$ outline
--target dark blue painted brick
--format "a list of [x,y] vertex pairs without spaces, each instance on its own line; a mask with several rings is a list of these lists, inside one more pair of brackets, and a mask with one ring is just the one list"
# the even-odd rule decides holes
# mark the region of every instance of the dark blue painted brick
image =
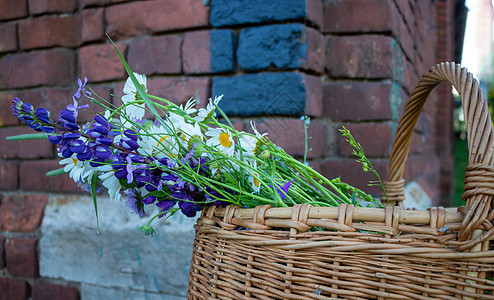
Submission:
[[280,69],[295,68],[301,65],[307,54],[308,43],[308,39],[303,37],[304,26],[299,24],[284,24],[282,25],[271,25],[244,29],[240,32],[239,41],[237,52],[237,60],[240,67],[249,70],[259,70],[268,68],[272,64]]
[[221,72],[232,71],[234,66],[233,59],[234,61],[234,32],[231,30],[214,30],[210,32],[210,40],[211,62],[211,67],[213,72]]
[[281,115],[301,115],[305,108],[306,90],[300,73],[259,73],[257,74],[251,74],[227,77],[217,77],[213,79],[213,87],[212,92],[214,96],[223,94],[225,98],[220,102],[220,106],[227,115],[238,116]]
[[290,20],[304,18],[306,17],[306,0],[212,0],[210,7],[210,24],[215,27],[220,26],[253,23],[263,23],[273,21]]

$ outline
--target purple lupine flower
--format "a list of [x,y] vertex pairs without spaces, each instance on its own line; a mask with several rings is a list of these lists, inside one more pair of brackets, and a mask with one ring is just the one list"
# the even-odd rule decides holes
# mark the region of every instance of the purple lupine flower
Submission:
[[68,140],[77,139],[81,136],[80,133],[76,132],[66,132],[62,134],[63,141],[64,140]]
[[[157,201],[159,202],[155,205],[160,208],[162,213],[167,211],[175,205],[175,201],[171,200],[164,200],[160,201]],[[166,215],[167,214],[163,214],[159,216],[160,218]]]
[[59,118],[60,122],[64,123],[69,122],[74,123],[76,122],[76,118],[73,112],[67,109],[63,109],[60,113],[60,117]]
[[34,114],[36,117],[36,118],[45,123],[51,123],[50,116],[50,115],[49,111],[44,108],[37,108],[34,113]]
[[99,145],[104,145],[109,146],[113,144],[113,139],[106,137],[99,137],[95,139],[95,143]]
[[84,141],[80,139],[75,139],[77,140],[73,140],[69,143],[70,147],[70,150],[75,153],[80,154],[87,152],[88,148]]
[[149,181],[145,186],[145,189],[150,192],[158,190],[159,187],[161,182],[158,178],[151,176],[150,180]]
[[112,152],[110,148],[106,145],[101,145],[101,144],[94,147],[94,155],[101,159],[108,159],[112,156]]
[[[87,104],[80,106],[78,105],[78,101],[76,100],[75,95],[71,98],[73,99],[73,104],[71,104],[67,105],[67,109],[70,111],[72,111],[76,119],[78,115],[78,111],[82,109],[86,109],[89,108],[89,105]],[[80,96],[80,90],[78,90],[77,93],[79,93],[79,97],[76,98],[79,98]]]
[[179,206],[182,212],[182,213],[188,217],[193,217],[196,215],[196,211],[193,202],[181,201],[179,201]]
[[94,131],[95,131],[102,135],[108,135],[109,131],[109,126],[107,126],[99,124],[94,124],[93,122],[93,127]]
[[152,204],[156,201],[156,197],[154,196],[148,196],[142,200],[142,204],[143,203],[146,205]]
[[[279,186],[275,186],[277,191],[280,195],[280,196],[283,201],[286,197],[286,193],[288,192],[290,186],[293,181],[289,181],[282,186],[284,187],[281,187],[281,191],[278,187]],[[271,185],[270,187],[272,187]]]
[[15,117],[20,117],[21,113],[21,110],[23,102],[17,97],[15,97],[12,102],[11,107],[13,113]]
[[110,129],[114,126],[103,116],[98,114],[96,116],[95,114],[94,120],[99,124],[106,127],[106,128]]
[[81,96],[81,93],[79,92],[84,91],[86,93],[90,95],[90,94],[91,93],[85,91],[85,88],[86,83],[87,85],[88,80],[85,76],[84,78],[84,82],[80,79],[78,79],[78,90],[74,93],[73,97],[77,98],[78,100]]
[[127,193],[127,198],[126,205],[130,208],[133,213],[137,214],[142,217],[145,216],[144,208],[142,203],[140,199],[139,201],[140,195],[136,194],[133,189],[129,189]]
[[85,152],[78,154],[77,155],[77,159],[81,161],[91,160],[89,159],[91,159],[93,155],[92,151],[88,147],[86,152]]
[[53,144],[59,144],[62,140],[62,136],[60,135],[54,135],[52,136],[48,136],[48,140]]
[[130,139],[134,141],[137,141],[138,137],[137,133],[135,131],[128,129],[124,131],[124,135]]
[[134,171],[135,177],[135,179],[138,187],[144,187],[150,180],[150,174],[148,170],[146,168],[145,170],[145,165],[140,165],[144,167],[142,168],[137,169]]
[[134,177],[133,175],[134,171],[139,169],[141,168],[145,168],[145,165],[134,165],[132,161],[130,156],[126,156],[128,157],[126,158],[127,164],[125,168],[127,172],[127,176],[126,176],[128,185],[134,181]]
[[131,139],[121,139],[119,143],[119,145],[128,150],[135,150],[139,148],[139,144],[135,141]]
[[29,103],[23,103],[21,107],[21,110],[25,113],[30,115],[34,114],[34,107]]

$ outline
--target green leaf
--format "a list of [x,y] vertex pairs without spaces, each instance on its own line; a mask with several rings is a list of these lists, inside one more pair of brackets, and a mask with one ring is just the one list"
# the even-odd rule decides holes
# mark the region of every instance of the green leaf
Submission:
[[155,117],[156,117],[160,120],[161,119],[156,109],[154,104],[148,97],[145,90],[144,89],[140,84],[136,77],[134,76],[133,72],[130,67],[121,53],[118,49],[116,45],[108,35],[107,36],[108,38],[113,45],[125,69],[132,81],[142,99],[148,107]]
[[97,206],[97,201],[96,190],[99,180],[97,172],[95,172],[92,176],[90,186],[95,212],[97,223],[97,233],[99,233],[99,222]]
[[23,134],[12,136],[10,136],[6,137],[6,140],[11,141],[30,140],[46,140],[50,134],[44,133],[34,133],[32,134]]
[[68,173],[64,171],[64,168],[60,168],[60,169],[53,170],[46,173],[46,176],[55,176],[60,175]]

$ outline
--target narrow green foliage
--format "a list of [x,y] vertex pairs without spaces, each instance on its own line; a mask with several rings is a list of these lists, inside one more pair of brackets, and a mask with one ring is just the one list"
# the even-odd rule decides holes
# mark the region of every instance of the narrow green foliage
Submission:
[[97,202],[96,189],[98,185],[99,181],[97,172],[95,172],[92,177],[91,180],[90,187],[93,200],[97,224],[97,231],[99,234],[99,220],[98,215]]
[[46,133],[35,133],[33,134],[23,134],[12,136],[10,136],[6,137],[6,140],[11,141],[30,140],[46,140],[50,134]]
[[46,176],[54,176],[66,174],[67,172],[64,171],[64,168],[60,168],[60,169],[53,170],[46,173]]
[[364,151],[361,145],[354,138],[349,130],[342,125],[342,129],[338,129],[346,139],[346,140],[353,148],[353,154],[358,157],[357,162],[361,163],[363,171],[366,172],[370,171],[377,177],[377,181],[371,181],[368,186],[380,186],[386,199],[389,205],[389,201],[381,179],[378,173],[365,155]]

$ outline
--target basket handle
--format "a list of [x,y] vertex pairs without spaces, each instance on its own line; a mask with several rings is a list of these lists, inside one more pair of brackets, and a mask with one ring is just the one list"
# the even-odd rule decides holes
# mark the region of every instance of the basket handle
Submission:
[[[390,204],[394,206],[401,206],[404,199],[404,186],[403,173],[409,150],[410,142],[415,125],[427,98],[434,87],[443,81],[449,81],[460,95],[463,107],[466,123],[468,141],[469,157],[468,166],[465,175],[465,193],[463,197],[466,201],[467,211],[459,232],[459,239],[464,240],[470,237],[474,229],[478,229],[484,221],[493,219],[491,204],[494,193],[493,151],[494,137],[488,106],[478,82],[466,69],[457,64],[445,62],[432,67],[429,72],[423,74],[405,105],[403,114],[399,122],[388,167],[388,177],[384,185]],[[381,199],[384,205],[388,204],[385,199]]]

